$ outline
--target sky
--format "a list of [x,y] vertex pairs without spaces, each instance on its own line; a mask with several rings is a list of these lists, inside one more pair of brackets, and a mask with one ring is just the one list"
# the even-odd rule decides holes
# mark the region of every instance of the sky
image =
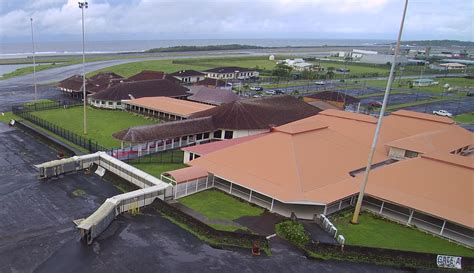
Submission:
[[[89,7],[85,12],[86,35],[89,40],[152,40],[187,39],[271,39],[373,39],[396,40],[403,8],[404,0],[173,0],[89,0]],[[81,11],[78,7],[77,0],[0,0],[0,43],[25,42],[30,39],[30,16],[34,19],[35,38],[39,41],[75,41],[81,39]],[[474,41],[474,0],[410,0],[408,8],[403,40],[442,39],[451,39],[469,41]]]

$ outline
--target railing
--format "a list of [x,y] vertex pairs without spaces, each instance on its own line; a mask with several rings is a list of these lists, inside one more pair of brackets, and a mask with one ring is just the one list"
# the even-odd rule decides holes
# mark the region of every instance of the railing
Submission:
[[[12,109],[13,114],[21,117],[28,121],[49,131],[81,147],[86,149],[91,152],[104,151],[108,150],[96,141],[89,138],[84,137],[50,122],[31,114],[34,110],[31,109],[39,109],[37,108],[30,108],[35,106],[21,105],[23,106],[13,106]],[[59,104],[48,103],[47,106],[40,107],[41,110],[55,109],[60,108]]]

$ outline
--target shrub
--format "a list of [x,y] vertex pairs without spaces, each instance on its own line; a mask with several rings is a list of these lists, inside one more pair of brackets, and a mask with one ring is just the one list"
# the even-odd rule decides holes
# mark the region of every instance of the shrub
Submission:
[[309,238],[304,229],[303,225],[294,221],[289,220],[281,223],[277,224],[276,229],[277,234],[282,237],[296,244],[301,246],[306,244],[309,242]]

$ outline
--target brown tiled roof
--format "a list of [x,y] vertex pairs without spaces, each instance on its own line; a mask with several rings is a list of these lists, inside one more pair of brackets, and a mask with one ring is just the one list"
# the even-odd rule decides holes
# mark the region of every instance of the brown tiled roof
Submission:
[[212,87],[224,87],[226,86],[226,82],[222,80],[216,79],[207,78],[203,79],[205,80],[199,81],[192,85],[198,85]]
[[215,128],[211,117],[199,118],[182,120],[142,126],[132,127],[113,134],[113,137],[126,142],[139,143],[162,139],[172,138],[206,132],[213,131]]
[[251,69],[240,67],[231,66],[227,67],[220,67],[209,69],[202,72],[222,73],[234,73],[237,71],[242,72],[253,71],[257,71]]
[[[82,91],[83,81],[82,75],[74,75],[70,77],[59,82],[58,87],[60,88],[64,88],[78,92]],[[89,89],[94,87],[95,86],[90,83],[90,80],[86,78],[86,91],[90,90]]]
[[192,115],[186,120],[162,123],[153,125],[134,127],[119,132],[112,135],[117,139],[129,142],[143,142],[194,134],[222,129],[246,130],[247,129],[266,129],[317,114],[320,110],[288,95],[283,95],[256,99],[243,100],[217,106],[209,110],[202,111]]
[[87,90],[88,92],[95,93],[99,92],[103,90],[119,83],[124,79],[123,77],[119,75],[112,72],[104,72],[96,75],[90,78],[89,79],[89,80],[92,85],[92,87]]
[[215,105],[220,105],[225,103],[229,103],[235,101],[239,99],[239,96],[233,92],[229,90],[220,89],[216,88],[212,88],[204,86],[191,86],[189,93],[194,94],[187,98],[188,100],[205,103]]
[[134,98],[163,96],[170,97],[183,97],[189,95],[186,93],[188,89],[178,84],[168,80],[164,79],[160,80],[152,80],[140,81],[126,82],[120,83],[97,93],[91,96],[91,98],[103,100],[118,101],[120,100],[131,99],[130,95]]
[[159,71],[144,70],[128,78],[128,80],[134,81],[153,80],[160,79],[164,79],[166,74],[164,72],[160,71]]
[[268,129],[274,126],[278,126],[314,115],[321,111],[317,108],[312,106],[289,95],[281,95],[275,96],[249,99],[245,100],[240,100],[221,105],[211,109],[192,114],[189,118],[197,118],[201,117],[212,116],[216,128],[235,129],[241,130],[252,129]]
[[181,70],[169,74],[169,75],[174,76],[182,77],[199,76],[203,76],[206,74],[195,70]]
[[352,104],[360,102],[360,100],[359,99],[349,95],[347,95],[341,92],[331,91],[324,91],[313,94],[305,96],[305,97],[327,101],[342,102],[346,104]]

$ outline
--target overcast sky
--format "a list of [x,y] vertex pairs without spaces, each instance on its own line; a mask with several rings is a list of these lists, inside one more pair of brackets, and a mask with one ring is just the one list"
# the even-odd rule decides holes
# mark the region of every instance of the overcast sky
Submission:
[[[366,39],[395,39],[398,29],[404,1],[398,0],[209,0],[89,0],[89,7],[86,11],[86,32],[89,40],[123,40],[196,39],[263,38],[294,38],[317,39],[331,38]],[[76,0],[0,0],[0,42],[26,41],[30,38],[29,18],[34,17],[36,36],[39,41],[81,40],[81,13]],[[409,4],[405,29],[403,38],[407,40],[422,39],[455,39],[473,41],[474,0],[411,0]]]

